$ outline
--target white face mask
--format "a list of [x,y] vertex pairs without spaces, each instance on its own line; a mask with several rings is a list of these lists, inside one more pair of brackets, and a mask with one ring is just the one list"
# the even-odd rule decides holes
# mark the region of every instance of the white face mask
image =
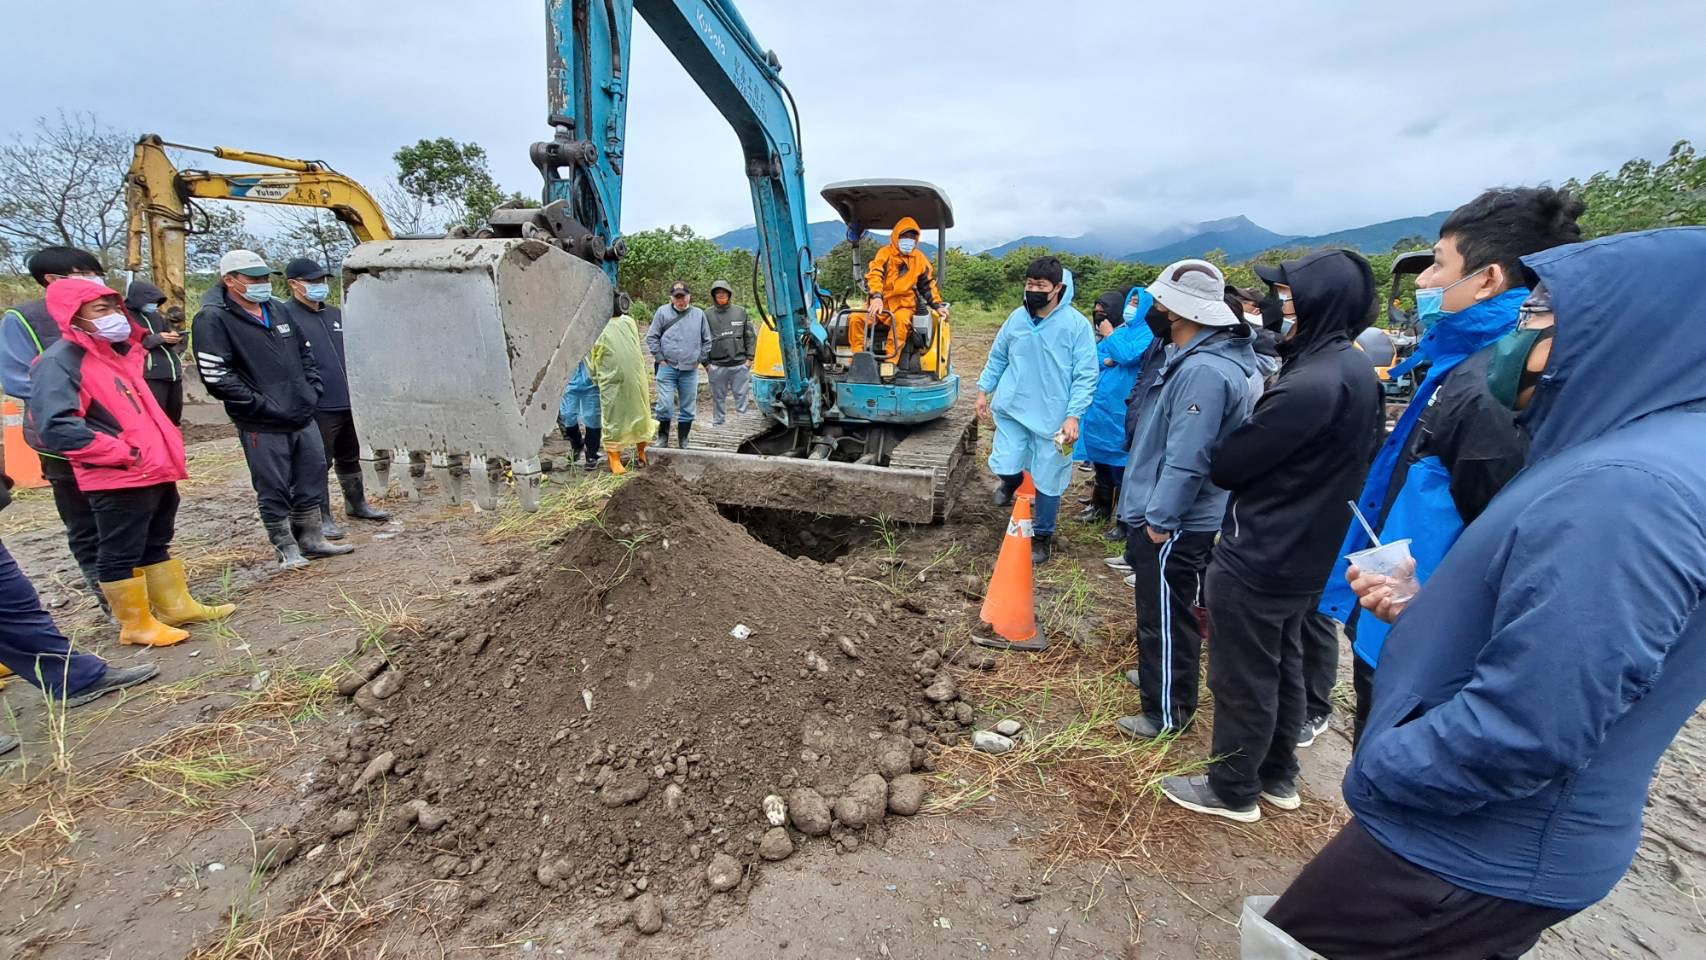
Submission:
[[1247,312],[1243,314],[1244,322],[1255,328],[1261,328],[1264,326],[1262,316],[1260,312],[1252,313]]
[[908,238],[897,241],[897,246],[900,252],[904,254],[910,254],[916,248],[916,240]]
[[131,325],[127,317],[121,313],[113,313],[89,319],[95,328],[93,332],[96,337],[107,342],[115,343],[127,341],[131,334]]

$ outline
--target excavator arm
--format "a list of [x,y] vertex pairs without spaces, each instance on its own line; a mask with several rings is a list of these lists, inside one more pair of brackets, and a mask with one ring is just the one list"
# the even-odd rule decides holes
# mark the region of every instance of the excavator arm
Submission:
[[[167,308],[185,308],[185,236],[192,231],[196,199],[269,203],[327,209],[346,225],[359,243],[390,238],[391,233],[379,205],[359,183],[318,161],[307,161],[224,147],[202,148],[170,143],[151,133],[137,140],[127,180],[127,270],[141,270],[146,237],[152,278],[167,296]],[[243,174],[177,169],[166,152],[167,147],[212,155],[218,158],[272,168],[281,172]]]
[[623,246],[619,235],[630,41],[633,15],[637,11],[734,129],[745,159],[767,285],[766,303],[778,326],[786,383],[772,416],[786,426],[809,427],[822,421],[821,390],[812,338],[823,338],[810,313],[816,298],[798,123],[775,53],[764,50],[731,3],[720,0],[569,0],[547,4],[547,93],[555,139],[534,146],[531,156],[546,178],[545,200],[562,200],[582,257],[600,263],[614,283]]

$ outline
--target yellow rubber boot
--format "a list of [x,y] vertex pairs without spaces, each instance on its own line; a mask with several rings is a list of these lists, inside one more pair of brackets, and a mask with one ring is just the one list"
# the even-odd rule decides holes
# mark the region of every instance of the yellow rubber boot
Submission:
[[609,466],[612,474],[619,475],[626,473],[622,461],[620,448],[614,447],[607,447],[606,452]]
[[229,603],[212,606],[201,604],[190,595],[182,561],[177,558],[170,558],[159,563],[139,568],[135,571],[146,580],[148,598],[156,617],[162,622],[174,626],[192,622],[203,622],[225,618],[234,612],[235,606]]
[[637,465],[644,467],[649,464],[647,457],[647,442],[637,442],[636,447],[637,454],[636,459]]
[[181,642],[190,636],[186,631],[160,623],[150,612],[147,581],[143,576],[138,576],[125,581],[102,582],[101,587],[121,628],[120,644],[156,646],[167,646]]
[[6,685],[5,678],[12,676],[14,672],[3,664],[0,664],[0,690],[4,689]]

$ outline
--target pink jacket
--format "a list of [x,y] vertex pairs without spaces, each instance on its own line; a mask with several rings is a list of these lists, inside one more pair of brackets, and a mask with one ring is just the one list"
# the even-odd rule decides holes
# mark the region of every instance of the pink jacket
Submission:
[[46,304],[63,337],[45,350],[31,371],[32,394],[26,408],[30,427],[42,450],[63,455],[71,464],[80,490],[87,491],[140,488],[187,478],[182,435],[156,402],[144,379],[143,330],[133,323],[128,352],[120,354],[113,345],[71,325],[71,319],[86,302],[117,293],[97,281],[72,276],[52,283],[46,291]]

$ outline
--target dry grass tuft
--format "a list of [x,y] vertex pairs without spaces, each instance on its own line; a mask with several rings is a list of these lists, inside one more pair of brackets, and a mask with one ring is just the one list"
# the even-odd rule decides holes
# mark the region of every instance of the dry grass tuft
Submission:
[[367,935],[404,914],[412,913],[430,927],[435,921],[434,902],[443,898],[431,896],[435,888],[453,889],[455,885],[428,880],[376,899],[369,899],[357,884],[319,890],[295,910],[275,916],[249,916],[235,909],[228,915],[227,926],[217,942],[196,949],[186,960],[352,960],[358,956],[383,956],[358,949]]
[[593,520],[608,499],[624,481],[625,476],[597,472],[574,474],[568,482],[560,483],[553,477],[541,497],[539,511],[532,513],[523,512],[513,497],[502,498],[498,512],[500,518],[481,537],[486,544],[518,542],[537,548],[544,548],[560,541],[568,532]]

